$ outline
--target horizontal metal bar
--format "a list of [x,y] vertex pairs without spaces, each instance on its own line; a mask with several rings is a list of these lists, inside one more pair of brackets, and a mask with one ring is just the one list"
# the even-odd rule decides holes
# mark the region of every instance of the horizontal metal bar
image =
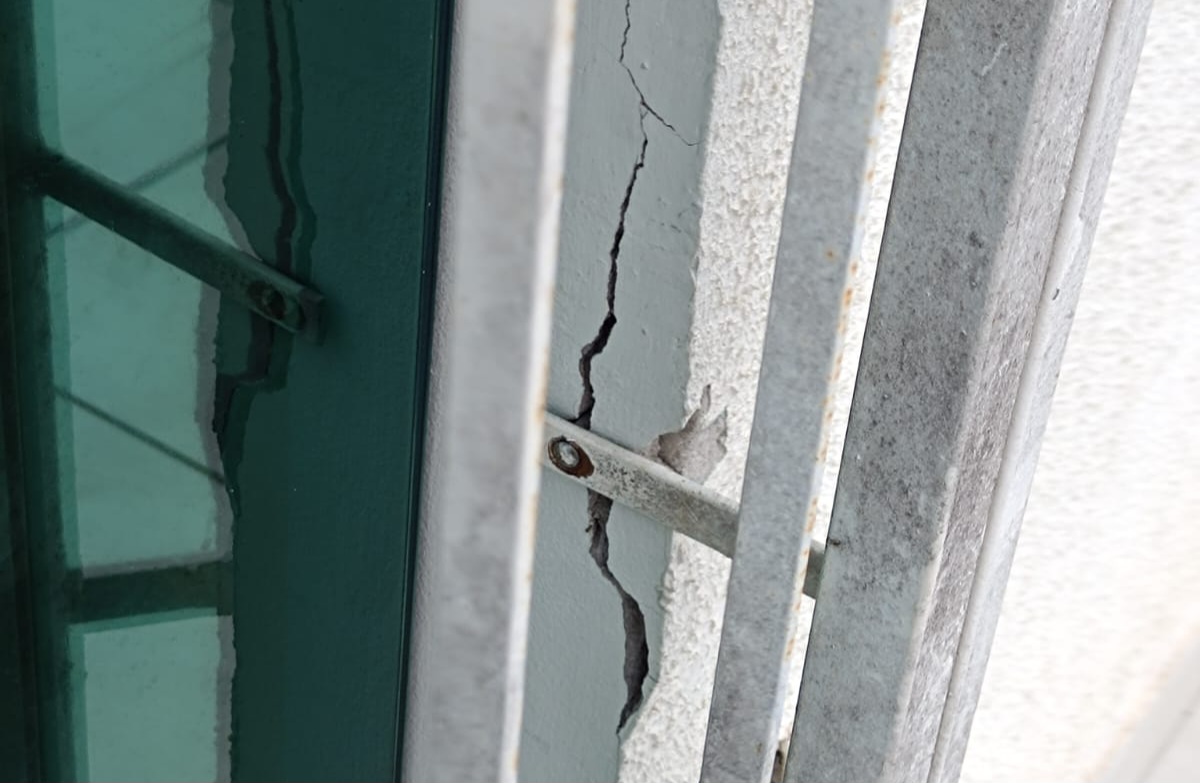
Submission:
[[[596,434],[578,427],[555,415],[546,413],[542,460],[546,466],[587,488],[630,508],[729,557],[733,554],[737,534],[738,507],[735,502],[714,491],[676,473],[666,466],[615,444]],[[815,599],[819,586],[824,550],[821,544],[813,542],[803,593]]]
[[81,623],[154,614],[182,609],[213,608],[218,615],[230,615],[232,611],[232,592],[231,563],[225,559],[107,574],[99,576],[87,576],[78,571],[70,572],[69,579],[79,587],[70,592],[81,597],[71,613],[71,622]]
[[64,204],[236,301],[270,321],[313,342],[319,341],[322,295],[281,273],[262,261],[201,230],[115,182],[71,159],[51,152],[44,152],[34,160],[26,181],[39,192]]

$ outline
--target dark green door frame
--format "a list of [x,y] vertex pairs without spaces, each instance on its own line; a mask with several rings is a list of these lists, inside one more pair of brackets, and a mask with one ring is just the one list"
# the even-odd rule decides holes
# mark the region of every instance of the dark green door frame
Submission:
[[[397,779],[402,722],[431,317],[450,0],[367,0],[348,12],[343,3],[243,0],[233,3],[234,56],[227,85],[214,73],[213,91],[227,90],[230,130],[222,185],[228,216],[247,240],[241,249],[198,246],[188,227],[41,145],[37,126],[29,4],[43,0],[9,0],[0,12],[3,119],[0,219],[0,392],[4,427],[0,448],[0,633],[0,673],[21,697],[0,708],[0,778],[71,779],[71,689],[65,629],[71,618],[145,612],[149,603],[233,605],[235,650],[232,776],[238,780]],[[221,280],[215,422],[234,515],[232,567],[218,563],[185,573],[145,573],[93,583],[66,573],[55,459],[54,398],[40,200],[48,192],[94,219],[194,275],[240,261],[241,273]],[[281,273],[279,291],[322,293],[322,341],[303,340],[260,280]],[[257,270],[255,258],[275,269]]]
[[226,199],[256,255],[312,285],[326,296],[324,339],[320,347],[264,327],[233,305],[222,305],[219,329],[218,433],[234,505],[235,631],[237,658],[234,691],[234,775],[241,779],[384,779],[397,775],[425,396],[431,314],[449,3],[373,1],[357,4],[267,2],[234,7]]

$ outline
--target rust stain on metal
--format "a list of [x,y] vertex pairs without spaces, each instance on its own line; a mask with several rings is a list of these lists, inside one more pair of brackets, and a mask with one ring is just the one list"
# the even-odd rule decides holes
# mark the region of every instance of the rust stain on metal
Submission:
[[586,478],[594,474],[594,465],[586,452],[577,443],[559,435],[547,444],[547,455],[552,464],[558,469],[568,475],[580,478]]
[[805,529],[807,533],[811,534],[815,526],[818,507],[818,498],[814,495],[810,502],[808,511],[806,517]]

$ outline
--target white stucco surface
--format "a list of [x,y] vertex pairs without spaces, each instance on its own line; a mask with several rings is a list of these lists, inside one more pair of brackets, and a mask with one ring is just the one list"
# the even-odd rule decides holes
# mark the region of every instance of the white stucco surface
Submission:
[[[1189,259],[1200,238],[1200,194],[1191,153],[1200,146],[1200,50],[1200,8],[1183,0],[1157,1],[1047,436],[962,779],[971,783],[1016,780],[1082,781],[1095,779],[1150,707],[1172,666],[1200,633],[1200,525],[1200,377],[1200,271]],[[810,3],[724,1],[704,178],[687,396],[693,407],[704,387],[711,385],[715,410],[728,409],[728,455],[706,483],[734,498],[738,495],[753,411],[754,396]],[[621,781],[694,781],[698,775],[728,572],[726,559],[676,535],[662,592],[665,614],[660,678],[621,754]],[[894,94],[884,119],[873,214],[856,283],[856,314],[850,329],[821,516],[827,520],[899,135],[923,2],[905,2],[891,82]]]

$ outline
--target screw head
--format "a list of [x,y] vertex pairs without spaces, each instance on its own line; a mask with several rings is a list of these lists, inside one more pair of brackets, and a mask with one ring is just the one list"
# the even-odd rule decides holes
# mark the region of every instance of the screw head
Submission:
[[550,462],[559,470],[569,475],[582,478],[589,476],[594,472],[594,466],[585,451],[576,443],[564,437],[559,436],[551,440],[546,448]]
[[553,461],[564,470],[570,470],[576,468],[580,463],[581,459],[581,455],[576,444],[568,440],[560,438],[551,443],[551,456]]

